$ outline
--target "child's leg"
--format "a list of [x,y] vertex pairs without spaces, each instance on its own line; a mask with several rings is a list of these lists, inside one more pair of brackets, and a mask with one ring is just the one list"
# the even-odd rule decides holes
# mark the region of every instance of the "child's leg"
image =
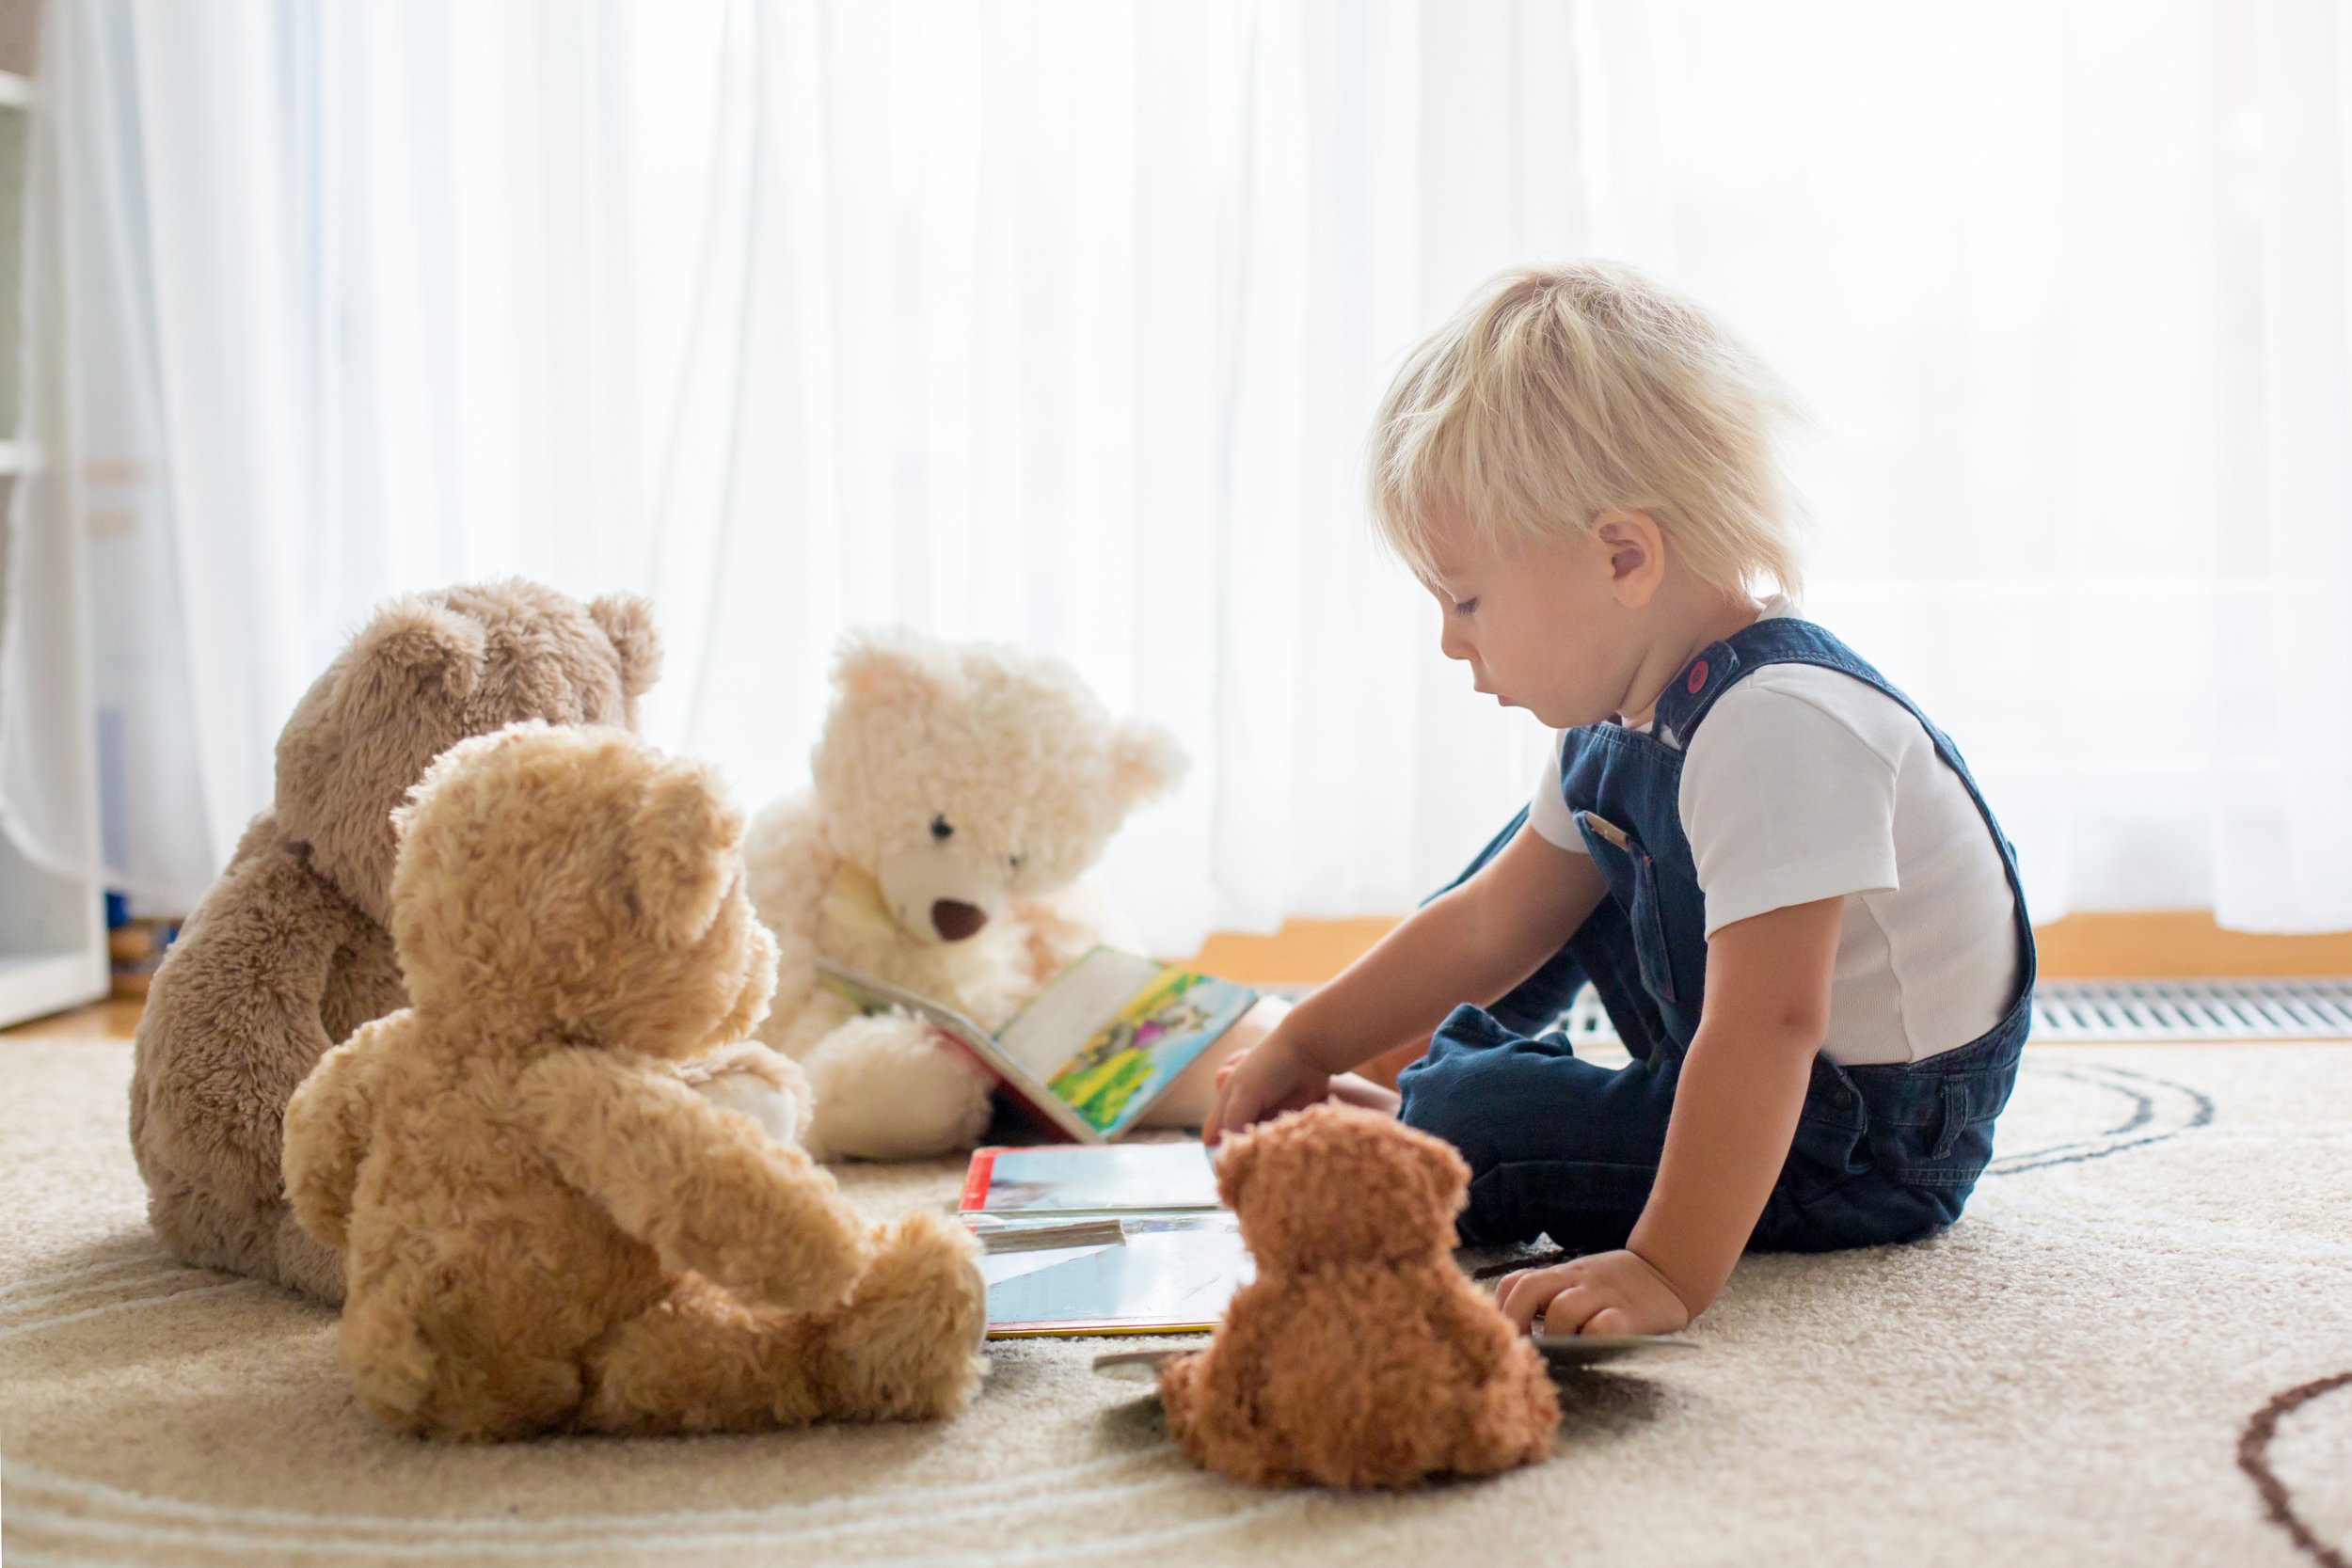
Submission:
[[1649,1196],[1662,1150],[1677,1073],[1671,1066],[1641,1062],[1614,1070],[1576,1059],[1563,1035],[1530,1038],[1515,1034],[1486,1011],[1468,1006],[1456,1010],[1438,1031],[1428,1054],[1400,1076],[1402,1120],[1453,1143],[1472,1167],[1470,1198],[1457,1228],[1466,1244],[1532,1242],[1540,1233],[1574,1252],[1622,1247]]
[[1399,1113],[1402,1099],[1399,1091],[1366,1077],[1351,1072],[1335,1076],[1331,1082],[1329,1098],[1335,1101],[1395,1117]]

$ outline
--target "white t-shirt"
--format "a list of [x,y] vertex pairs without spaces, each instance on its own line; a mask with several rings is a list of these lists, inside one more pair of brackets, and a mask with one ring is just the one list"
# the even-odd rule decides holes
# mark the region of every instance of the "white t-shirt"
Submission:
[[[1845,900],[1824,1054],[1844,1065],[1915,1061],[1965,1045],[1994,1027],[2010,1002],[2019,975],[2013,904],[1997,847],[1958,774],[1944,765],[1924,727],[1901,705],[1856,678],[1813,664],[1772,664],[1743,676],[1713,703],[1686,751],[1677,804],[1704,897],[1706,932],[1772,910],[1843,895]],[[1588,850],[1562,795],[1559,745],[1555,742],[1530,812],[1530,825],[1548,841],[1578,854]],[[1793,614],[1786,600],[1773,600],[1766,616]]]

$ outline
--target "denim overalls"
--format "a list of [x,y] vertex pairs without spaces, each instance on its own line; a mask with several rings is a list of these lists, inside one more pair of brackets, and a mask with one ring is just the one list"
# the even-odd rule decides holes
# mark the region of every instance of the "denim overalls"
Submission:
[[[1436,1033],[1427,1055],[1402,1073],[1403,1119],[1455,1145],[1474,1173],[1459,1231],[1467,1243],[1530,1242],[1540,1233],[1574,1252],[1624,1246],[1656,1178],[1679,1068],[1700,1022],[1707,957],[1703,898],[1677,807],[1684,750],[1718,697],[1745,675],[1771,663],[1807,663],[1843,672],[1883,692],[1920,719],[1941,759],[1961,777],[1999,849],[2015,907],[2020,978],[2018,992],[1994,1028],[1967,1045],[1915,1063],[1841,1067],[1817,1055],[1792,1148],[1748,1244],[1757,1250],[1823,1250],[1918,1238],[1953,1222],[1991,1155],[1994,1119],[2009,1099],[2029,1022],[2036,956],[2013,854],[1954,746],[1903,694],[1821,627],[1795,618],[1766,618],[1702,650],[1661,696],[1651,734],[1606,723],[1571,730],[1563,739],[1563,795],[1611,892],[1560,953],[1490,1008],[1458,1006]],[[1553,1025],[1589,978],[1634,1061],[1618,1070],[1578,1060]],[[1525,809],[1462,875],[1467,879],[1524,824]]]

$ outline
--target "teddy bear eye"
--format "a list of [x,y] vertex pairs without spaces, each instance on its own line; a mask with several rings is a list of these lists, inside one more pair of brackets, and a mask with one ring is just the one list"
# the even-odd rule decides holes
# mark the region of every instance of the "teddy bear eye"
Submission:
[[954,830],[943,815],[934,816],[930,825],[930,832],[934,840],[945,841],[953,835]]
[[1016,873],[1022,869],[1026,858],[1025,853],[1015,853],[1009,856],[1009,866]]

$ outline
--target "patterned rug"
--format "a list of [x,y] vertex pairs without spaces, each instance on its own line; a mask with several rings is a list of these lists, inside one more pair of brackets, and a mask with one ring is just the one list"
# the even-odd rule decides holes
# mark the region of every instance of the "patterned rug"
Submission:
[[[1163,1439],[1152,1402],[1089,1370],[1100,1341],[999,1343],[982,1398],[956,1423],[690,1441],[566,1440],[494,1449],[437,1447],[386,1436],[352,1402],[335,1357],[331,1315],[257,1284],[173,1266],[148,1237],[122,1128],[127,1046],[10,1040],[0,1051],[0,1549],[8,1565],[175,1563],[242,1568],[309,1562],[1012,1565],[1103,1561],[1758,1563],[2342,1565],[2352,1544],[2352,1048],[2335,1045],[2038,1048],[2029,1053],[1997,1160],[1960,1227],[1925,1244],[1830,1257],[1750,1259],[1695,1330],[1701,1353],[1579,1381],[1551,1461],[1495,1481],[1383,1497],[1251,1491],[1191,1470]],[[852,1193],[875,1215],[953,1199],[957,1170],[938,1165],[853,1172]]]

